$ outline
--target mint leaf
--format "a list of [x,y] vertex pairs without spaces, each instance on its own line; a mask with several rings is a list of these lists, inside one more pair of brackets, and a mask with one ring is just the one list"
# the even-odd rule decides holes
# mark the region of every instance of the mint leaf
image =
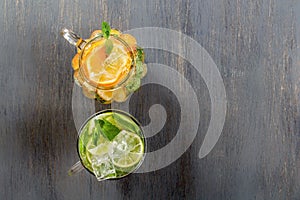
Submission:
[[100,137],[101,131],[99,123],[97,123],[96,119],[95,121],[95,126],[93,130],[93,134],[92,139],[94,145],[96,146],[98,145],[99,137]]
[[136,76],[137,78],[141,78],[142,75],[144,71],[143,63],[141,61],[137,61],[136,66]]
[[128,84],[125,86],[126,88],[129,92],[133,92],[137,90],[140,86],[141,82],[141,79],[137,77],[133,77],[133,78],[129,80]]
[[139,127],[137,126],[135,122],[128,118],[119,114],[115,113],[112,114],[113,118],[118,126],[122,129],[127,130],[131,132],[141,134],[140,132],[141,132]]
[[100,126],[100,130],[103,136],[109,140],[112,141],[114,138],[115,137],[119,134],[120,130],[120,129],[108,121],[104,119],[98,119],[97,122]]
[[105,50],[107,55],[109,55],[111,52],[113,48],[113,42],[109,39],[108,38],[105,42]]
[[142,62],[144,61],[144,52],[142,48],[141,47],[137,47],[137,60],[136,58],[137,62],[139,61]]
[[106,40],[104,45],[105,45],[106,50],[106,54],[109,55],[111,52],[113,48],[113,42],[109,39],[110,35],[111,28],[110,27],[108,23],[106,22],[102,22],[102,30],[103,36]]
[[144,69],[143,65],[144,59],[144,52],[142,48],[141,47],[137,47],[136,63],[136,77],[140,78],[142,76]]
[[104,38],[108,39],[109,38],[111,29],[108,23],[106,22],[102,22],[102,31]]

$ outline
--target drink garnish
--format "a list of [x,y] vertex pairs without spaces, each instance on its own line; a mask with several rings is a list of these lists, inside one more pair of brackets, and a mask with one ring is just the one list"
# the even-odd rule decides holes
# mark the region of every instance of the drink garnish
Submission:
[[137,51],[136,64],[136,75],[139,79],[141,77],[144,71],[143,63],[144,61],[144,52],[142,48],[141,47],[137,47]]
[[96,121],[97,125],[95,126],[98,126],[100,131],[104,137],[108,139],[110,141],[111,141],[119,134],[120,130],[119,128],[110,122],[105,119],[99,119],[97,120]]
[[113,42],[109,39],[110,35],[111,28],[110,27],[108,23],[106,22],[102,22],[102,29],[103,37],[106,39],[105,44],[105,48],[106,48],[105,50],[107,55],[109,55],[111,52],[113,48]]
[[109,24],[108,23],[104,21],[103,23],[102,21],[102,29],[103,37],[107,39],[109,38],[111,29]]

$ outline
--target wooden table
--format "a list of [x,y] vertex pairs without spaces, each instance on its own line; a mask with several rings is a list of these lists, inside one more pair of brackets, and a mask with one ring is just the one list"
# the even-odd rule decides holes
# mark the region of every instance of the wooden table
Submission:
[[[271,0],[167,1],[163,0],[143,1],[132,0],[124,1],[70,1],[1,0],[0,5],[1,49],[0,62],[1,73],[0,128],[1,132],[0,145],[0,199],[73,199],[268,199],[300,199],[300,111],[300,76],[300,2],[293,0]],[[99,182],[86,171],[70,178],[67,174],[69,167],[78,160],[76,146],[78,121],[74,114],[74,109],[85,110],[82,100],[93,107],[95,111],[110,107],[100,105],[94,101],[81,99],[74,94],[76,87],[72,76],[71,59],[76,51],[59,34],[62,27],[69,27],[85,38],[105,20],[113,27],[136,34],[137,28],[156,27],[150,35],[165,47],[172,44],[179,51],[188,52],[189,44],[182,40],[174,41],[175,35],[194,40],[192,45],[203,48],[199,52],[200,59],[212,59],[200,62],[200,73],[194,58],[186,58],[166,49],[158,48],[151,39],[140,41],[149,44],[145,49],[149,72],[140,89],[128,101],[127,109],[145,126],[167,120],[162,129],[152,133],[147,129],[153,136],[147,138],[148,152],[154,152],[164,148],[178,136],[184,138],[170,151],[155,155],[155,159],[148,160],[148,169],[119,180]],[[207,146],[207,155],[199,156],[199,152],[206,140],[211,146],[211,151]],[[165,31],[173,31],[169,38],[161,38]],[[185,83],[192,88],[193,93],[186,93]],[[180,150],[178,159],[171,160],[177,156],[176,147]],[[205,139],[209,131],[214,137]],[[169,86],[161,84],[158,80],[164,80]],[[159,73],[160,66],[168,71]],[[178,83],[174,74],[181,79]],[[185,130],[179,129],[182,124]]]

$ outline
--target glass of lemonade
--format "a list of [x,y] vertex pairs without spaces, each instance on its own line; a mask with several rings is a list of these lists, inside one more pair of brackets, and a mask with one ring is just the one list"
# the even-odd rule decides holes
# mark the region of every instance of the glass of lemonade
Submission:
[[80,159],[80,162],[76,163],[69,171],[69,176],[79,171],[84,168],[94,175],[99,181],[103,180],[120,178],[128,175],[136,170],[142,164],[145,154],[146,147],[145,138],[141,127],[135,118],[129,114],[120,110],[108,109],[99,112],[91,116],[82,126],[79,131],[78,144],[77,148]]
[[89,38],[84,40],[68,29],[63,29],[61,33],[69,42],[77,47],[77,52],[72,61],[72,66],[74,70],[74,76],[75,82],[82,88],[83,94],[89,98],[95,99],[104,104],[108,104],[113,101],[124,102],[130,94],[140,87],[141,80],[145,75],[147,71],[147,67],[144,63],[144,53],[142,48],[138,46],[135,38],[129,34],[123,34],[116,30],[109,28],[109,36],[105,36],[101,29],[93,32]]

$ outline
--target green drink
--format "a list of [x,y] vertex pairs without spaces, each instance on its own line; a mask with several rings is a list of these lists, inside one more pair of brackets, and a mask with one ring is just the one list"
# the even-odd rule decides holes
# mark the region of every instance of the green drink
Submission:
[[136,120],[128,114],[124,112],[116,110],[106,110],[95,114],[87,120],[80,130],[80,133],[78,141],[78,151],[82,165],[90,172],[95,175],[98,180],[110,179],[123,177],[131,173],[141,165],[145,154],[145,141],[142,130]]

